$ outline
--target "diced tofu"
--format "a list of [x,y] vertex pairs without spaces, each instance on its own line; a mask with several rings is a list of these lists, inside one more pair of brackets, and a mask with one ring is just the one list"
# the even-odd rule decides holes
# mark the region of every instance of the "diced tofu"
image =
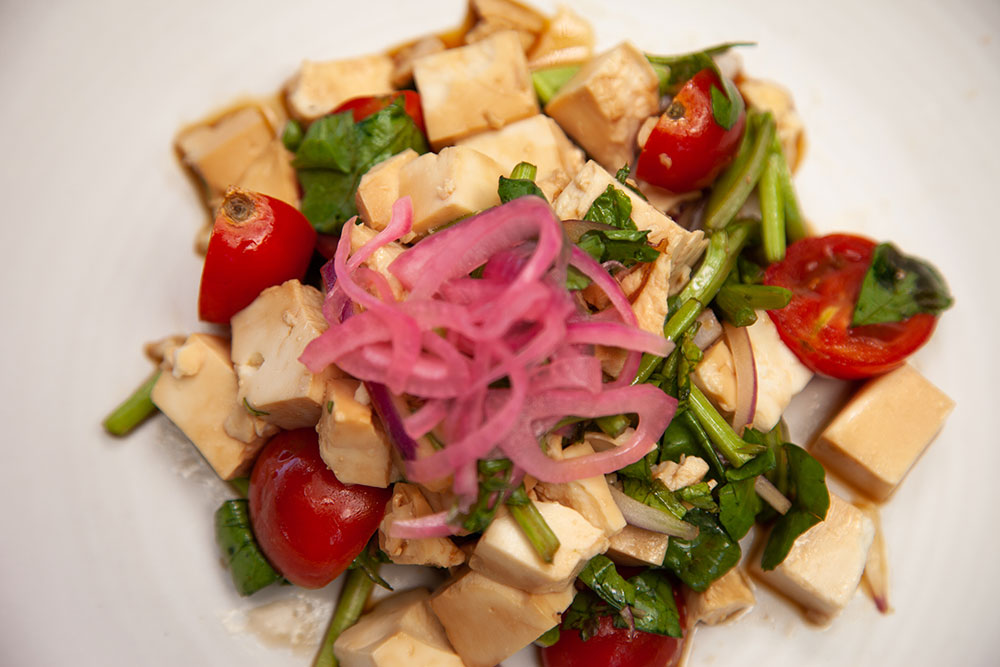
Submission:
[[414,76],[420,95],[428,139],[436,150],[463,137],[489,129],[497,129],[509,123],[538,113],[538,106],[521,43],[516,32],[503,31],[470,45],[426,56],[414,61]]
[[506,126],[502,129],[480,133],[458,141],[457,145],[474,149],[495,160],[504,170],[507,177],[519,162],[528,162],[537,167],[536,183],[551,202],[569,182],[573,174],[570,170],[582,164],[582,152],[575,148],[579,154],[575,159],[571,156],[568,165],[564,164],[563,157],[564,145],[568,140],[556,123],[545,115],[538,114]]
[[431,514],[433,510],[418,487],[407,483],[396,483],[393,488],[393,495],[388,504],[386,514],[379,527],[379,546],[395,564],[425,565],[443,568],[458,566],[465,561],[465,554],[447,537],[435,537],[416,539],[402,539],[389,536],[394,521],[414,519]]
[[391,54],[394,66],[391,82],[394,87],[404,88],[413,82],[413,64],[419,58],[429,55],[442,52],[447,48],[442,39],[435,35],[430,35],[403,46]]
[[493,667],[528,645],[559,622],[561,613],[569,606],[574,596],[574,588],[572,584],[557,592],[541,594],[532,594],[497,582],[477,572],[469,570],[455,577],[434,594],[430,601],[432,609],[440,620],[452,645],[467,667]]
[[195,172],[205,183],[209,200],[222,197],[228,187],[236,184],[247,169],[269,146],[275,137],[275,130],[262,110],[256,106],[245,106],[228,113],[211,123],[198,124],[183,131],[176,137],[176,146],[183,162]]
[[743,77],[740,81],[739,88],[749,107],[771,112],[775,120],[778,137],[790,167],[794,169],[798,163],[801,151],[799,146],[803,140],[804,125],[794,106],[792,96],[787,89],[773,82]]
[[236,187],[261,193],[281,200],[295,207],[299,205],[298,183],[295,171],[291,164],[291,156],[279,138],[274,138],[256,158],[252,161],[234,184]]
[[697,456],[686,456],[681,459],[681,464],[671,461],[665,461],[657,466],[654,471],[654,477],[660,480],[671,492],[679,489],[699,483],[709,471],[709,464]]
[[637,134],[641,123],[659,111],[658,77],[641,51],[629,43],[625,42],[587,62],[568,83],[564,85],[546,106],[545,111],[596,160],[608,170],[615,171],[632,162]]
[[267,438],[253,436],[247,443],[228,435],[222,425],[237,402],[237,379],[230,358],[229,345],[223,338],[206,334],[193,334],[180,347],[175,347],[165,361],[172,367],[162,372],[152,391],[152,401],[193,443],[220,477],[227,480],[245,475]]
[[300,121],[311,122],[327,114],[347,100],[362,96],[386,95],[394,91],[391,82],[394,66],[391,58],[383,53],[347,59],[321,62],[305,60],[295,78],[287,85],[286,98],[291,114]]
[[610,545],[606,553],[609,558],[618,564],[629,566],[661,566],[668,547],[669,539],[667,535],[640,528],[627,524],[624,529],[610,538]]
[[679,208],[683,203],[699,199],[701,196],[701,191],[694,191],[682,193],[677,193],[649,184],[648,182],[639,180],[637,184],[640,190],[650,203],[658,210],[669,216],[672,210]]
[[748,577],[739,567],[733,567],[724,575],[712,583],[705,591],[700,593],[686,588],[686,609],[688,621],[691,625],[700,622],[709,625],[716,625],[735,620],[752,609],[755,603],[755,596]]
[[281,285],[267,288],[248,306],[232,318],[232,357],[239,381],[238,401],[261,413],[264,420],[283,429],[314,427],[319,420],[325,396],[327,381],[339,372],[332,366],[321,374],[314,375],[298,360],[307,344],[326,330],[327,324],[321,312],[323,298],[319,290],[291,279]]
[[[801,363],[790,349],[784,344],[766,311],[757,311],[757,321],[747,329],[753,351],[757,374],[757,404],[753,424],[754,428],[766,432],[771,430],[778,422],[794,396],[802,390],[813,376],[812,372]],[[731,412],[735,409],[736,393],[735,373],[731,351],[725,341],[721,340],[708,350],[692,376],[699,388],[723,411]]]
[[954,406],[954,402],[909,364],[866,383],[822,433],[811,449],[821,462],[863,492],[878,500],[885,500],[890,496],[938,432]]
[[592,58],[595,39],[591,24],[574,12],[564,4],[550,20],[538,38],[528,55],[529,68],[536,69],[582,63]]
[[[363,264],[369,268],[379,273],[385,277],[396,299],[401,300],[405,294],[405,290],[399,280],[388,269],[392,262],[405,251],[405,247],[397,242],[390,242],[375,250]],[[371,240],[377,235],[376,231],[364,225],[352,225],[350,229],[351,239],[351,253],[357,252],[363,245]]]
[[499,204],[498,181],[500,175],[505,175],[505,169],[494,160],[471,148],[460,146],[443,148],[439,154],[427,153],[403,166],[399,173],[399,196],[410,196],[413,204],[413,224],[412,231],[416,234],[423,234],[439,226],[459,218]]
[[497,581],[531,593],[551,593],[562,589],[571,584],[590,558],[606,550],[608,543],[603,531],[590,523],[574,510],[561,504],[549,502],[534,502],[535,506],[560,542],[552,563],[546,563],[539,556],[514,518],[503,508],[480,538],[469,564],[472,569]]
[[391,222],[392,206],[399,197],[399,178],[400,170],[418,157],[418,153],[409,148],[376,165],[363,175],[360,181],[356,195],[356,202],[360,217],[368,226],[376,230],[383,230]]
[[850,600],[858,586],[874,535],[874,524],[861,511],[832,492],[826,519],[798,537],[784,561],[772,571],[761,571],[758,559],[753,559],[754,572],[761,580],[804,607],[811,618],[818,622],[825,622],[841,611]]
[[323,410],[316,428],[319,438],[320,456],[342,483],[386,488],[398,475],[394,469],[390,443],[376,420],[372,420],[372,411],[369,398],[361,382],[351,378],[329,379]]
[[676,294],[687,280],[692,266],[701,256],[707,244],[702,230],[688,231],[681,227],[630,189],[622,185],[607,171],[591,159],[576,175],[570,183],[565,187],[553,204],[553,209],[562,220],[583,219],[593,202],[611,185],[628,195],[632,204],[632,219],[639,230],[649,230],[648,241],[659,248],[671,261],[669,293]]
[[[539,482],[534,487],[534,491],[541,500],[557,502],[578,511],[588,522],[602,530],[608,538],[625,528],[626,522],[621,512],[613,500],[605,476],[596,476],[563,483],[553,483]],[[594,454],[594,448],[587,442],[579,442],[562,450],[562,458],[572,458]]]
[[452,649],[441,625],[428,607],[429,592],[425,589],[416,589],[394,595],[381,601],[372,611],[364,615],[352,626],[342,632],[334,644],[334,654],[342,667],[398,667],[402,665],[421,665],[437,667],[465,667],[462,661]]
[[465,43],[475,43],[498,32],[507,30],[516,32],[524,50],[530,49],[545,26],[546,18],[537,10],[512,0],[471,0],[470,5],[471,12],[479,19],[465,35]]
[[645,282],[632,303],[632,308],[635,313],[639,328],[653,334],[662,335],[664,324],[668,310],[667,300],[670,295],[670,280],[672,265],[670,256],[662,252],[653,262],[651,270],[647,273]]

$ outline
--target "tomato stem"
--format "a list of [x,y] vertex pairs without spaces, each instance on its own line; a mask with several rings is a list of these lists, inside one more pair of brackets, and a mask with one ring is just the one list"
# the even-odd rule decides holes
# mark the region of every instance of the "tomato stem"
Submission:
[[338,667],[339,663],[333,652],[333,647],[336,640],[343,631],[355,624],[361,615],[375,584],[363,569],[358,568],[349,570],[342,587],[340,596],[328,629],[314,663],[314,667]]
[[104,421],[103,425],[107,432],[116,436],[122,436],[126,435],[153,414],[157,409],[151,398],[151,391],[160,375],[160,371],[156,371],[112,412]]
[[226,196],[222,206],[225,214],[230,221],[234,223],[243,223],[252,218],[256,212],[256,206],[252,198],[241,192],[237,191],[230,191]]

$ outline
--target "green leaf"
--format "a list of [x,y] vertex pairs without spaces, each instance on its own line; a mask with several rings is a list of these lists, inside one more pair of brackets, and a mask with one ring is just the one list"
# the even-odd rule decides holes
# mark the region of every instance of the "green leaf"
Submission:
[[[653,570],[648,570],[627,580],[619,574],[613,562],[605,556],[599,554],[589,561],[578,577],[592,592],[592,596],[582,596],[578,594],[570,608],[564,616],[563,626],[580,629],[586,638],[586,631],[596,626],[597,619],[630,608],[635,628],[641,631],[675,637],[681,637],[681,631],[678,612],[669,580],[664,573]],[[619,627],[627,627],[622,614],[614,615],[614,624]]]
[[735,540],[740,540],[746,535],[754,524],[756,516],[762,508],[762,502],[754,490],[754,477],[727,483],[719,489],[719,520],[730,536]]
[[534,181],[526,179],[515,179],[499,176],[498,192],[501,203],[506,203],[514,199],[525,196],[534,195],[545,199],[544,194]]
[[310,126],[300,143],[291,165],[297,169],[332,169],[346,174],[352,171],[355,161],[355,152],[357,148],[357,137],[354,129],[355,125],[350,111],[337,114],[331,114],[316,120]]
[[557,93],[581,68],[577,65],[547,68],[534,71],[531,75],[534,88],[542,105],[547,104]]
[[[726,470],[726,479],[730,481],[738,481],[752,478],[765,473],[773,469],[776,465],[776,458],[774,450],[768,449],[752,459],[739,468],[731,468]],[[743,435],[744,440],[752,444],[767,444],[762,440],[755,440],[751,433],[752,429],[746,429]]]
[[282,142],[286,149],[292,152],[297,151],[304,137],[304,132],[301,124],[297,121],[293,119],[289,119],[286,123],[283,129],[281,138]]
[[364,572],[367,577],[374,583],[390,591],[394,590],[383,577],[379,574],[380,564],[391,562],[389,558],[382,550],[378,548],[378,537],[376,535],[354,560],[351,564],[348,569],[358,569]]
[[761,566],[765,570],[771,570],[778,566],[787,556],[797,538],[802,534],[825,518],[829,507],[829,494],[825,481],[825,472],[821,464],[803,449],[791,443],[785,443],[782,448],[787,461],[787,490],[785,494],[792,502],[792,507],[787,513],[776,520],[763,550]]
[[466,513],[459,516],[457,522],[470,532],[481,532],[489,526],[502,504],[499,500],[500,496],[510,485],[512,470],[512,462],[507,459],[483,459],[478,462],[479,488],[476,500]]
[[694,509],[687,512],[684,520],[699,528],[699,535],[692,542],[671,537],[663,565],[670,569],[686,584],[695,591],[703,592],[714,581],[723,575],[739,562],[741,555],[740,545],[731,538],[711,513],[698,509]]
[[608,185],[607,189],[594,200],[584,217],[586,221],[603,223],[621,229],[636,229],[635,223],[631,220],[632,204],[631,200],[627,194],[612,185]]
[[658,479],[647,481],[640,479],[627,477],[621,480],[623,493],[637,501],[664,512],[672,515],[678,519],[684,519],[687,513],[686,509],[673,493]]
[[222,552],[237,592],[242,596],[248,596],[282,578],[281,574],[276,571],[265,558],[253,535],[249,514],[248,501],[243,499],[225,501],[215,513],[215,531],[216,541]]
[[772,529],[762,554],[761,568],[766,571],[775,569],[787,556],[797,538],[822,520],[807,511],[792,509],[777,520]]
[[357,214],[354,196],[359,180],[332,170],[320,169],[298,170],[298,178],[303,190],[303,196],[301,202],[301,211],[319,233],[334,234],[339,233],[344,222]]
[[578,591],[569,607],[563,614],[561,624],[562,628],[570,630],[574,629],[580,631],[581,637],[585,641],[592,637],[599,627],[599,618],[610,615],[616,611],[595,593],[588,588]]
[[578,576],[581,581],[615,609],[620,610],[635,603],[636,591],[634,586],[619,575],[613,562],[604,555],[597,555],[588,562]]
[[712,495],[712,491],[707,482],[701,482],[677,489],[675,493],[676,497],[684,503],[688,503],[696,507],[707,511],[716,512],[719,508]]
[[[634,624],[637,630],[672,637],[682,637],[682,632],[678,612],[669,580],[663,572],[649,569],[627,580],[635,588],[635,601],[633,605]],[[616,619],[616,624],[620,619]]]
[[930,264],[914,257],[903,255],[893,244],[883,243],[875,248],[871,263],[865,276],[854,312],[851,327],[902,321],[920,313],[938,314],[952,305],[953,301],[947,285],[938,271]]
[[661,253],[647,243],[649,230],[623,229],[588,230],[581,236],[577,245],[597,261],[601,263],[609,261],[617,261],[627,266],[655,261]]

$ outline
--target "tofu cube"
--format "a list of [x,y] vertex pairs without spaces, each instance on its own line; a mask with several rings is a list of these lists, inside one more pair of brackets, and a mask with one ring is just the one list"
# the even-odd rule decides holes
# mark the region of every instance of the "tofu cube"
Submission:
[[447,537],[435,537],[415,539],[396,538],[391,536],[391,527],[395,521],[413,519],[432,514],[433,510],[421,491],[416,485],[401,482],[394,485],[392,497],[387,506],[387,510],[379,528],[379,546],[395,564],[425,565],[442,568],[455,567],[465,562],[465,554]]
[[279,199],[297,208],[299,204],[298,183],[295,171],[291,164],[292,157],[279,138],[274,138],[265,148],[246,168],[234,185],[240,188],[257,192]]
[[385,228],[391,220],[393,204],[400,198],[399,187],[399,178],[400,170],[418,157],[418,153],[409,148],[377,164],[361,177],[356,195],[356,202],[360,217],[371,228],[379,231]]
[[567,6],[563,5],[557,9],[556,14],[550,19],[528,54],[529,67],[532,71],[542,68],[561,66],[586,62],[592,58],[595,38],[593,29],[589,22],[577,14]]
[[539,109],[521,43],[515,31],[501,31],[473,44],[425,56],[415,61],[413,67],[415,82],[419,91],[429,141],[436,150],[453,143],[460,138],[489,129],[497,129],[509,123],[538,113]]
[[553,204],[553,209],[562,220],[583,219],[593,202],[611,185],[628,195],[632,204],[632,219],[639,230],[649,230],[648,241],[659,248],[671,262],[669,285],[669,295],[677,294],[687,281],[692,266],[701,256],[707,244],[702,231],[687,231],[631,190],[621,184],[607,171],[591,159],[575,175],[572,182],[565,187]]
[[641,123],[659,112],[659,84],[657,75],[643,53],[631,44],[625,42],[587,62],[558,92],[545,107],[546,112],[599,163],[612,172],[631,163],[636,149],[636,139]]
[[[596,476],[563,483],[538,482],[534,487],[534,491],[541,500],[557,502],[578,512],[591,524],[602,530],[608,538],[623,530],[626,524],[624,517],[612,498],[605,476]],[[572,458],[594,454],[594,448],[587,442],[579,442],[562,450],[562,458]]]
[[575,172],[569,172],[574,167],[579,168],[583,161],[582,151],[575,149],[579,155],[570,158],[568,167],[563,160],[563,150],[568,141],[563,132],[551,118],[540,114],[510,124],[498,130],[484,132],[459,140],[456,145],[474,149],[495,160],[505,170],[507,177],[519,162],[528,162],[537,167],[536,183],[551,202],[569,182]]
[[[758,382],[757,406],[753,423],[754,428],[766,432],[771,430],[778,422],[794,396],[804,389],[813,376],[812,372],[802,364],[790,349],[784,344],[766,311],[757,311],[757,321],[746,329],[753,350]],[[702,391],[724,412],[734,412],[736,395],[735,371],[731,352],[725,340],[721,340],[708,350],[696,368],[692,378]]]
[[340,372],[332,366],[322,373],[314,375],[298,360],[307,344],[326,330],[327,324],[322,314],[323,295],[313,287],[302,285],[298,280],[290,280],[281,285],[267,288],[248,306],[232,318],[232,358],[239,382],[238,402],[262,413],[263,420],[284,429],[314,427],[319,420],[326,392],[326,382]]
[[561,613],[571,604],[575,591],[572,584],[557,592],[533,594],[497,582],[477,572],[469,570],[454,577],[431,597],[430,606],[439,619],[452,645],[467,667],[493,667],[528,645],[545,632],[559,623]]
[[386,488],[399,476],[394,467],[390,444],[377,420],[373,420],[370,400],[361,382],[351,378],[329,379],[324,406],[316,428],[319,438],[320,456],[342,483]]
[[251,428],[248,442],[240,440],[226,433],[224,425],[230,412],[237,404],[237,378],[230,359],[229,345],[225,339],[207,334],[192,334],[183,345],[174,348],[165,361],[171,368],[162,372],[152,391],[152,402],[189,438],[220,477],[229,480],[246,474],[258,452],[266,441],[266,436],[260,437]]
[[610,543],[606,555],[617,564],[629,566],[661,566],[668,547],[669,539],[667,535],[644,529],[631,525],[626,525],[624,529],[610,538]]
[[856,591],[864,569],[868,552],[874,537],[874,524],[863,512],[832,492],[826,519],[798,537],[784,561],[772,571],[761,571],[758,558],[753,560],[754,573],[765,583],[804,607],[809,617],[816,622],[825,622],[831,619],[845,607]]
[[342,667],[398,667],[402,665],[424,665],[438,667],[465,667],[462,661],[452,649],[441,625],[428,607],[429,592],[425,589],[415,589],[394,595],[379,602],[372,611],[364,615],[352,626],[342,632],[334,644],[334,654]]
[[662,335],[664,324],[668,310],[667,302],[670,295],[670,280],[672,269],[672,262],[669,255],[662,253],[654,260],[650,269],[646,274],[645,281],[632,303],[632,308],[636,316],[639,328],[653,334]]
[[685,589],[686,610],[689,623],[694,624],[699,622],[709,625],[717,625],[735,620],[751,610],[755,603],[755,595],[747,575],[738,567],[734,567],[714,582],[703,592],[697,592],[690,589]]
[[299,72],[287,86],[286,99],[289,110],[296,119],[309,123],[329,113],[344,102],[355,97],[385,95],[393,91],[391,80],[394,68],[393,60],[386,54],[375,54],[353,58],[321,62],[304,60]]
[[479,540],[469,563],[472,569],[497,581],[531,593],[552,593],[570,585],[589,559],[607,549],[608,541],[602,530],[589,523],[579,512],[558,503],[534,502],[535,506],[560,542],[552,563],[546,563],[539,556],[516,521],[506,509],[501,510]]
[[680,463],[665,461],[657,466],[654,470],[654,477],[658,479],[671,491],[675,491],[679,489],[699,483],[709,471],[709,466],[707,462],[697,456],[687,456],[682,458]]
[[399,172],[399,196],[410,196],[413,206],[413,232],[418,235],[426,233],[439,226],[479,211],[499,204],[498,181],[500,175],[505,175],[503,167],[487,156],[468,147],[456,146],[443,149],[439,154],[427,153],[404,165]]
[[858,489],[877,500],[887,500],[938,432],[954,406],[954,402],[910,365],[905,365],[891,372],[867,382],[825,429],[812,447],[813,452],[821,462]]

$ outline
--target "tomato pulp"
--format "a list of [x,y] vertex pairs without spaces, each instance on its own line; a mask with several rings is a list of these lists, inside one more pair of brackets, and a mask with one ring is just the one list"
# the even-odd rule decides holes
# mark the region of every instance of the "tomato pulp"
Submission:
[[805,365],[815,372],[842,379],[861,379],[884,373],[900,365],[929,339],[937,319],[932,314],[919,314],[901,322],[850,327],[853,313],[876,243],[866,238],[844,234],[803,239],[789,246],[784,260],[768,267],[764,280],[766,284],[784,287],[792,291],[792,299],[786,307],[768,312],[783,341]]
[[294,584],[307,588],[322,588],[342,573],[367,544],[383,517],[390,490],[359,485],[344,486],[320,457],[317,434],[312,428],[283,432],[271,439],[259,456],[250,479],[249,500],[251,520],[255,535],[265,555],[275,568]]

